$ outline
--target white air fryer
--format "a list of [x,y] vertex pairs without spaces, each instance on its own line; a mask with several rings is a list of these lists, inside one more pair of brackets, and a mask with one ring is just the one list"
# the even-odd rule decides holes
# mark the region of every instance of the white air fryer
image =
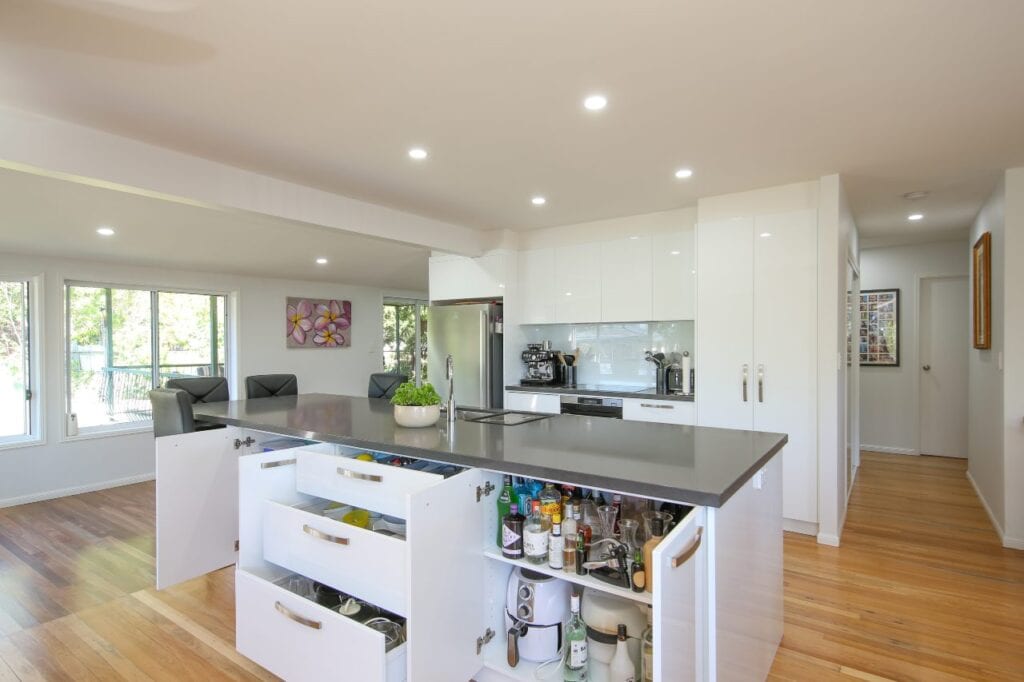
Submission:
[[562,646],[564,625],[569,619],[569,602],[572,587],[570,583],[522,568],[516,568],[510,575],[507,591],[505,622],[507,633],[508,665],[515,667],[520,659],[533,662],[544,662],[558,657]]

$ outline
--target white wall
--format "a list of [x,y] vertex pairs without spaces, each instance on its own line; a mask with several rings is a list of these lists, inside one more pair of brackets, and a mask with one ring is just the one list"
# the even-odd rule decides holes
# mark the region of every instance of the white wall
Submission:
[[969,262],[964,256],[965,240],[940,242],[893,247],[862,249],[861,254],[861,290],[896,288],[900,290],[900,314],[899,327],[900,367],[862,367],[860,371],[861,448],[866,450],[906,454],[919,454],[918,410],[919,398],[918,386],[919,346],[917,335],[919,279],[928,276],[967,276]]
[[[234,359],[238,381],[232,387],[232,397],[241,397],[240,380],[250,374],[278,372],[296,373],[301,392],[326,392],[359,395],[365,394],[369,374],[380,369],[382,340],[381,325],[383,295],[425,298],[422,292],[385,291],[361,286],[220,275],[196,272],[159,270],[86,261],[0,254],[0,277],[42,277],[42,354],[41,400],[43,405],[42,444],[0,450],[0,507],[150,478],[154,471],[153,437],[149,432],[90,438],[66,439],[63,434],[65,407],[64,375],[63,284],[65,280],[172,287],[231,294],[235,303]],[[337,350],[285,349],[283,312],[287,295],[339,298],[353,301],[352,347]]]
[[1004,373],[1003,378],[1003,401],[1005,533],[1004,545],[1024,550],[1024,168],[1016,168],[1006,172],[1004,254],[1003,259],[1004,297],[1002,302],[1005,321],[1003,328]]

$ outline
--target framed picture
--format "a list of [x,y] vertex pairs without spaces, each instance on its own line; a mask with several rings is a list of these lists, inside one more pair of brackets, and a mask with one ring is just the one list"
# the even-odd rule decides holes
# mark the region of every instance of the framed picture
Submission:
[[859,320],[859,357],[861,366],[899,367],[899,289],[880,289],[878,290],[861,290],[860,295]]
[[350,301],[342,300],[288,297],[286,301],[286,348],[340,348],[350,346],[351,338],[352,307]]
[[991,349],[991,233],[985,232],[973,246],[972,261],[973,280],[972,285],[973,307],[973,346],[977,349]]

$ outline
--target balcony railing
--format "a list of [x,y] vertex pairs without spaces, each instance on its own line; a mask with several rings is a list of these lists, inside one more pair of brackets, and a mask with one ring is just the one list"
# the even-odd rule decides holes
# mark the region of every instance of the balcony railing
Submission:
[[[96,371],[72,371],[72,380],[76,397],[83,398],[85,403],[90,403],[88,396],[95,395],[95,404],[111,423],[147,422],[152,416],[148,393],[154,387],[151,366],[108,366]],[[164,385],[167,379],[214,375],[223,376],[224,364],[217,365],[212,373],[210,364],[166,364],[159,366],[159,385]]]

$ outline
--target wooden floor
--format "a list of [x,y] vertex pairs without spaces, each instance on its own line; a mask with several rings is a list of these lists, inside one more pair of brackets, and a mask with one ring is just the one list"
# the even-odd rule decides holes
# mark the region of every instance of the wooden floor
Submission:
[[[804,536],[786,535],[786,635],[772,671],[771,680],[1024,680],[1024,553],[1002,549],[964,475],[964,461],[866,454],[851,501],[841,549],[825,547]],[[160,593],[154,589],[153,485],[143,484],[0,510],[0,680],[162,680],[275,679],[233,651],[233,576],[229,568]]]

